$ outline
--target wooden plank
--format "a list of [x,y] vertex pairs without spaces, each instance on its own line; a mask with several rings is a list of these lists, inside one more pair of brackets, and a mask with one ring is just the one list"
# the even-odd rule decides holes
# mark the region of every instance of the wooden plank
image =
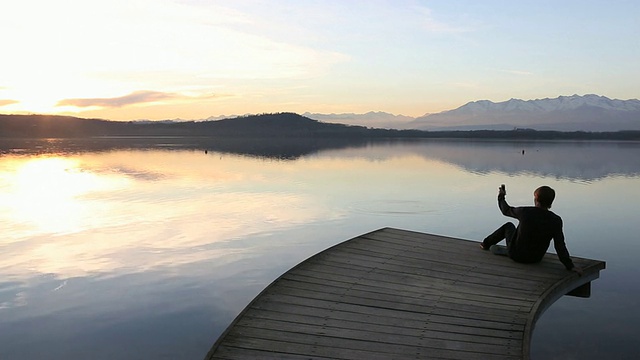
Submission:
[[[415,251],[407,251],[401,255],[391,257],[379,248],[359,249],[345,249],[339,254],[330,258],[337,262],[356,263],[360,259],[369,259],[375,263],[381,263],[396,264],[405,263],[408,270],[412,269],[446,271],[450,272],[463,271],[473,269],[474,274],[496,276],[495,274],[528,280],[554,280],[560,275],[565,275],[566,271],[559,261],[551,265],[552,268],[536,266],[536,272],[531,272],[531,265],[515,263],[506,257],[497,258],[488,251],[477,254],[479,247],[474,247],[475,255],[459,256],[455,259],[446,259],[447,255],[432,253],[422,254]],[[345,257],[352,257],[352,259],[345,259]]]
[[[434,235],[409,232],[398,233],[395,229],[386,229],[380,232],[372,233],[361,236],[362,239],[376,240],[385,246],[400,246],[406,249],[429,249],[429,252],[441,253],[444,257],[447,254],[459,257],[460,255],[469,254],[474,255],[478,246],[479,242],[458,239]],[[554,268],[561,264],[556,255],[548,254],[541,263],[537,264],[537,267],[545,267],[550,266]],[[518,267],[522,265],[508,260],[508,258],[504,257],[506,267],[513,266]]]
[[464,271],[455,272],[438,270],[420,269],[413,272],[408,272],[409,269],[398,264],[380,263],[375,263],[371,264],[376,268],[367,267],[362,264],[349,264],[331,263],[327,261],[322,262],[310,263],[303,269],[306,271],[312,271],[320,273],[356,276],[365,276],[369,274],[375,274],[371,276],[375,276],[383,275],[391,281],[395,278],[405,278],[424,279],[426,276],[431,282],[435,279],[447,281],[448,280],[478,283],[505,288],[526,289],[536,289],[546,282],[518,278],[517,282],[512,281],[513,277],[508,274],[498,277],[491,275],[474,272],[472,268],[469,268]]
[[[458,244],[454,244],[449,246],[440,246],[424,244],[411,245],[411,241],[390,243],[383,240],[379,235],[368,237],[367,247],[367,251],[374,251],[395,252],[407,257],[414,257],[418,255],[448,263],[458,263],[462,257],[467,261],[471,261],[476,265],[495,267],[497,263],[503,271],[506,269],[526,269],[527,265],[514,262],[506,257],[499,258],[489,262],[484,258],[476,258],[479,242],[462,241]],[[556,255],[548,254],[536,267],[545,268],[552,271],[564,270]],[[533,276],[544,276],[547,274],[538,272],[530,274]],[[415,238],[414,241],[420,241],[423,239]],[[492,255],[488,250],[485,255]],[[354,247],[357,244],[349,244]],[[347,245],[344,250],[348,250]]]
[[369,291],[383,293],[391,293],[402,292],[408,296],[420,297],[429,295],[458,298],[471,298],[475,297],[478,301],[490,301],[492,297],[496,299],[495,303],[516,302],[532,303],[536,301],[531,294],[518,291],[513,291],[507,292],[492,287],[468,285],[468,284],[463,287],[456,287],[455,284],[448,286],[441,286],[437,288],[431,287],[392,283],[383,283],[368,279],[362,279],[356,284],[326,278],[301,275],[290,273],[284,275],[281,280],[296,282],[310,286],[317,284],[333,286],[339,289],[363,289]]
[[[400,256],[390,257],[385,254],[377,251],[384,251],[379,248],[371,248],[366,250],[356,249],[345,249],[341,252],[330,256],[326,256],[322,261],[328,261],[351,264],[359,264],[363,262],[371,261],[372,265],[376,263],[385,263],[399,265],[405,265],[407,270],[417,269],[415,271],[433,270],[453,272],[462,271],[473,268],[474,272],[481,274],[495,276],[497,272],[502,272],[511,277],[517,277],[528,280],[535,279],[548,279],[552,280],[556,278],[559,271],[553,273],[543,272],[531,272],[529,267],[519,264],[509,269],[505,269],[505,266],[496,262],[488,262],[484,259],[477,261],[470,259],[464,259],[465,263],[459,263],[461,259],[451,260],[444,259],[441,255],[428,253],[424,254],[407,253]],[[565,271],[564,268],[558,270]],[[491,254],[487,251],[487,255]]]
[[495,359],[518,359],[517,355],[467,351],[463,349],[449,349],[444,346],[434,348],[418,346],[410,346],[387,343],[379,343],[367,341],[349,340],[337,337],[333,338],[323,337],[313,337],[313,344],[307,343],[306,334],[292,333],[287,333],[287,342],[279,339],[264,339],[264,335],[274,335],[274,332],[254,331],[244,328],[236,334],[229,335],[228,344],[232,346],[245,347],[254,349],[265,348],[270,348],[276,351],[304,355],[312,357],[316,355],[338,359],[382,359],[387,360],[393,358],[420,358],[439,357],[445,359],[465,359],[484,360],[488,357]]
[[[377,239],[379,235],[383,234],[391,239],[395,236],[399,236],[409,242],[404,244],[410,244],[410,246],[418,248],[425,246],[433,251],[447,249],[446,246],[439,245],[442,241],[445,244],[454,244],[452,252],[457,253],[462,250],[470,254],[475,253],[476,246],[479,246],[479,241],[471,241],[429,234],[418,233],[409,231],[388,228],[381,231],[363,235],[363,238],[370,236]],[[555,254],[548,253],[537,267],[544,267],[564,269]],[[595,260],[572,256],[572,259],[579,264],[591,264]],[[522,264],[518,264],[513,262],[507,261],[517,267],[522,267]],[[395,243],[392,241],[383,241],[381,243],[390,244]],[[431,242],[425,242],[424,239],[429,239]],[[463,243],[465,247],[460,247]],[[536,275],[534,272],[530,275]]]
[[361,278],[378,278],[381,282],[398,284],[403,283],[427,285],[433,287],[450,285],[455,283],[462,285],[466,283],[488,286],[495,288],[521,290],[527,292],[536,291],[545,286],[546,282],[524,281],[511,281],[512,278],[505,276],[495,276],[487,278],[480,278],[476,277],[471,274],[461,274],[453,276],[443,273],[438,276],[407,273],[403,272],[385,271],[380,268],[368,271],[350,267],[337,268],[323,264],[311,264],[297,270],[300,275],[314,276],[318,275],[338,279],[347,282],[352,282],[354,277]]
[[[442,299],[443,301],[469,304],[484,303],[492,303],[499,307],[503,305],[511,307],[531,307],[534,301],[518,300],[498,297],[491,295],[480,295],[469,292],[465,293],[444,292],[440,290],[417,290],[410,288],[402,292],[402,296],[407,299],[416,298],[423,299],[427,298],[436,299]],[[327,281],[320,281],[312,283],[282,278],[277,285],[305,289],[313,288],[323,292],[335,294],[337,295],[347,293],[354,296],[367,297],[378,297],[383,299],[390,295],[397,295],[399,291],[385,287],[381,287],[367,286],[359,284],[347,287],[341,286],[345,283],[330,283]]]
[[464,317],[463,314],[445,309],[440,309],[437,311],[432,308],[407,307],[390,309],[388,308],[346,303],[337,301],[336,302],[313,299],[307,299],[303,302],[296,298],[283,295],[278,297],[271,297],[267,296],[258,304],[253,305],[257,310],[266,305],[281,304],[280,309],[284,309],[288,306],[293,305],[302,305],[318,309],[319,313],[322,309],[350,312],[362,315],[396,317],[404,319],[417,319],[426,322],[436,322],[444,324],[451,324],[502,330],[521,331],[525,325],[516,319],[502,318],[495,321],[487,316],[482,318],[478,317]]
[[282,279],[273,291],[279,292],[281,287],[320,292],[334,296],[346,295],[363,298],[375,298],[390,301],[398,301],[398,296],[402,296],[402,301],[412,302],[415,300],[424,300],[439,301],[456,304],[462,304],[475,305],[487,303],[492,303],[491,308],[501,310],[519,310],[530,307],[534,301],[522,301],[507,299],[500,299],[496,302],[493,298],[486,296],[475,296],[471,295],[461,296],[449,296],[456,294],[437,292],[439,291],[423,292],[415,292],[377,291],[370,287],[348,288],[344,288],[321,284],[313,284],[289,280],[290,279]]
[[[446,262],[433,255],[433,258],[423,257],[419,258],[407,256],[397,256],[393,258],[381,257],[376,257],[375,249],[370,249],[365,253],[351,252],[347,250],[342,253],[332,257],[323,259],[316,262],[325,264],[332,263],[338,266],[349,267],[378,268],[382,267],[401,272],[421,275],[438,276],[457,275],[463,274],[475,277],[487,279],[495,277],[497,271],[506,271],[498,266],[493,266],[493,271],[489,268],[479,268],[477,263],[458,259]],[[526,268],[522,267],[503,273],[504,276],[521,278],[524,281],[530,282],[547,279],[553,279],[558,275],[541,273],[535,277],[527,276]]]
[[346,241],[308,259],[284,274],[261,293],[236,319],[212,347],[206,359],[277,358],[296,360],[304,358],[362,359],[413,358],[453,359],[513,359],[528,358],[532,330],[538,317],[558,297],[597,278],[605,263],[576,257],[575,262],[585,268],[585,277],[579,278],[565,270],[555,255],[547,254],[541,264],[531,265],[518,264],[505,257],[498,257],[480,249],[477,242],[390,228],[385,228]]
[[289,287],[280,285],[274,288],[275,296],[286,295],[302,298],[300,301],[304,302],[308,299],[315,299],[331,301],[337,298],[342,302],[358,304],[377,307],[394,308],[400,303],[405,307],[431,307],[436,308],[441,307],[458,311],[471,313],[473,317],[489,315],[489,316],[502,317],[506,315],[518,316],[523,311],[529,309],[524,307],[466,301],[459,299],[451,300],[438,298],[434,296],[427,296],[420,298],[405,297],[402,293],[378,295],[378,296],[360,296],[349,293],[338,294],[324,291],[315,287],[303,289],[296,287]]
[[394,318],[382,319],[378,317],[365,318],[353,317],[345,319],[341,314],[332,313],[332,317],[311,315],[299,315],[294,312],[290,313],[267,311],[258,311],[251,309],[242,319],[238,321],[236,325],[257,326],[263,321],[269,321],[287,323],[296,328],[298,324],[321,326],[325,328],[341,328],[355,330],[365,330],[382,334],[398,334],[408,336],[419,336],[437,339],[442,339],[510,346],[521,346],[521,341],[514,339],[511,333],[504,333],[504,336],[495,336],[496,332],[486,332],[480,336],[478,332],[471,334],[462,332],[468,328],[459,328],[448,326],[430,327],[421,322],[398,321]]
[[[481,295],[489,296],[493,295],[505,298],[524,300],[526,301],[534,299],[531,292],[512,289],[506,290],[483,284],[464,283],[458,284],[454,282],[434,284],[427,282],[405,282],[401,283],[370,279],[359,279],[358,284],[400,291],[408,291],[412,289],[415,291],[428,291],[430,290],[443,292],[459,290],[464,293],[471,293]],[[350,286],[347,284],[352,284],[348,277],[328,276],[321,275],[310,272],[304,273],[298,271],[295,273],[287,273],[282,277],[286,279],[295,279],[312,283],[322,281],[341,283],[346,284],[343,286]]]
[[[386,314],[366,315],[340,310],[333,310],[327,313],[322,313],[315,308],[290,304],[274,303],[268,303],[258,309],[250,309],[255,311],[262,316],[273,317],[279,319],[287,318],[292,319],[301,316],[305,318],[310,317],[319,318],[325,321],[337,321],[351,323],[376,324],[384,326],[390,326],[403,327],[417,331],[421,330],[473,335],[477,336],[479,341],[483,341],[488,337],[492,337],[513,340],[519,340],[522,336],[522,331],[491,329],[480,327],[475,327],[430,321],[426,321],[410,318],[403,318],[392,316]],[[251,312],[252,316],[259,317]]]
[[[287,353],[271,351],[249,349],[233,347],[226,345],[221,345],[216,352],[216,359],[225,360],[245,360],[249,359],[258,360],[270,360],[274,359],[281,360],[309,360],[309,355],[299,355]],[[312,359],[335,359],[330,357],[321,357],[315,354]]]
[[296,326],[286,322],[259,321],[248,326],[241,324],[236,324],[238,334],[261,339],[294,341],[303,344],[319,344],[323,342],[335,348],[382,351],[397,355],[402,354],[415,354],[416,350],[415,346],[417,341],[421,347],[437,351],[444,349],[455,349],[461,351],[489,354],[500,353],[505,353],[509,355],[518,355],[520,348],[501,344],[489,344],[476,342],[454,341],[447,339],[437,339],[412,335],[380,333],[370,331],[349,329],[338,327],[316,326],[305,324],[295,324]]

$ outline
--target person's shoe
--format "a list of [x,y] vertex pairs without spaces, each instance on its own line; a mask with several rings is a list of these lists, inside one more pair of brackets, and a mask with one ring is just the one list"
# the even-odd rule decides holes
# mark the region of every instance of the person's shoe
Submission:
[[508,251],[506,247],[501,246],[497,245],[492,245],[489,249],[493,254],[498,255],[508,255]]
[[482,241],[480,244],[480,246],[482,250],[489,250],[489,247],[486,247]]

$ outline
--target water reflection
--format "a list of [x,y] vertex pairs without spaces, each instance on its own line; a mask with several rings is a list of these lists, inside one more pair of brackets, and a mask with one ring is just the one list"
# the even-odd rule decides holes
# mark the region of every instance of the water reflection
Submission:
[[176,152],[153,151],[116,151],[105,155],[87,154],[70,158],[52,157],[5,157],[0,172],[0,213],[5,236],[0,242],[5,256],[0,262],[0,268],[6,275],[21,271],[57,274],[61,279],[98,272],[141,271],[164,266],[172,266],[231,255],[224,248],[212,247],[212,243],[284,226],[294,226],[319,217],[330,219],[336,214],[324,213],[325,209],[315,207],[304,194],[293,193],[284,188],[269,190],[273,179],[267,179],[268,173],[253,172],[243,168],[252,164],[238,157],[210,163],[211,158]]
[[219,138],[167,136],[151,137],[109,137],[62,139],[22,139],[0,138],[0,154],[34,154],[63,153],[102,152],[107,151],[136,149],[141,150],[162,148],[167,150],[176,149],[207,151],[247,155],[263,158],[269,158],[287,160],[293,160],[326,149],[338,149],[366,145],[370,141],[366,139],[326,138],[256,138]]
[[[313,144],[305,149],[298,141],[297,152],[272,152],[258,156],[214,150],[198,139],[151,139],[125,144],[120,140],[82,140],[92,145],[85,149],[79,140],[34,141],[25,145],[1,143],[0,170],[0,253],[0,359],[79,359],[83,358],[132,359],[144,357],[200,359],[236,314],[265,286],[283,272],[305,258],[337,242],[386,225],[477,240],[504,221],[495,207],[495,187],[506,180],[510,185],[510,198],[515,203],[531,203],[531,190],[545,182],[558,190],[559,198],[553,207],[564,217],[569,248],[575,254],[607,260],[608,266],[601,283],[612,287],[606,291],[636,296],[640,291],[628,281],[607,278],[633,279],[640,245],[627,240],[635,238],[640,166],[637,143],[511,143],[427,141],[368,143],[334,149]],[[607,303],[598,302],[598,289],[594,289],[594,298],[582,304],[586,313],[607,313],[614,307],[625,313],[623,329],[637,328],[637,313],[617,297]],[[557,312],[552,327],[571,326],[573,319]],[[596,332],[580,334],[588,339],[601,339],[604,334]],[[616,339],[627,339],[625,333],[615,332]]]
[[[246,302],[269,280],[297,260],[282,261],[281,254],[272,257],[274,264],[259,258],[288,243],[277,238],[262,242],[259,236],[310,223],[319,218],[329,221],[341,214],[316,205],[312,195],[297,190],[281,175],[291,171],[292,163],[267,161],[219,153],[204,154],[190,150],[164,150],[151,149],[33,155],[26,152],[0,157],[0,225],[2,229],[0,267],[0,359],[80,359],[91,353],[91,358],[139,358],[142,353],[176,359],[201,358],[212,340],[229,322],[237,304],[238,296],[228,296],[235,291],[240,294],[240,302]],[[122,344],[130,344],[141,352],[133,352]],[[264,266],[269,270],[254,273]]]
[[[640,142],[576,141],[503,141],[416,139],[404,140],[292,139],[218,139],[187,137],[157,137],[121,138],[108,138],[76,139],[3,139],[0,143],[0,154],[32,154],[98,152],[128,149],[180,149],[207,152],[211,157],[221,153],[246,155],[269,159],[284,160],[293,160],[316,155],[329,156],[333,155],[359,157],[379,161],[412,153],[430,160],[437,160],[458,166],[469,172],[484,174],[496,171],[514,175],[527,174],[588,182],[612,176],[637,176],[640,172]],[[158,174],[141,172],[137,176],[158,176]],[[122,168],[121,172],[133,174],[132,169]]]
[[[4,158],[0,170],[0,187],[4,189],[0,194],[0,205],[12,221],[23,226],[18,227],[12,226],[14,230],[30,228],[38,232],[67,233],[76,232],[88,227],[95,217],[100,217],[100,209],[90,202],[80,201],[83,195],[104,191],[113,191],[126,185],[126,179],[103,176],[81,170],[78,160],[59,157],[46,157],[22,159],[18,158]],[[8,235],[17,236],[16,232]]]
[[540,141],[498,142],[451,140],[444,141],[436,140],[423,140],[421,141],[399,141],[371,144],[367,147],[357,147],[344,150],[335,150],[342,156],[361,157],[376,161],[405,156],[409,152],[425,158],[444,162],[460,167],[466,171],[481,174],[499,172],[511,175],[526,174],[587,182],[605,178],[609,176],[638,176],[640,172],[640,142],[615,142],[593,141],[578,142],[564,141]]

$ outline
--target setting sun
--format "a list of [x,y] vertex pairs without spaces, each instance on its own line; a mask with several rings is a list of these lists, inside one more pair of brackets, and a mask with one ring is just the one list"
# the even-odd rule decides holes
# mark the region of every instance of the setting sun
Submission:
[[[116,1],[82,0],[21,0],[5,5],[0,16],[0,30],[4,35],[1,47],[5,51],[0,68],[0,112],[17,114],[34,113],[61,114],[117,120],[205,119],[211,116],[268,112],[357,113],[379,111],[415,117],[448,110],[479,99],[502,101],[512,98],[529,99],[593,93],[624,99],[637,97],[638,51],[633,47],[637,10],[634,3],[611,5],[584,3],[578,8],[570,4],[554,4],[551,11],[522,11],[531,5],[492,3],[480,6],[475,2],[375,2],[363,6],[350,1],[301,2],[138,0]],[[130,96],[142,93],[161,95],[163,102],[156,96]],[[599,23],[597,34],[588,24]]]

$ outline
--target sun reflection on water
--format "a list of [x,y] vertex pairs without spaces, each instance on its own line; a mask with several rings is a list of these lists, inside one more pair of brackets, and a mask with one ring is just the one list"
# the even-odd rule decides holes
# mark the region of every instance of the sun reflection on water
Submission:
[[91,172],[82,170],[79,159],[55,157],[41,157],[30,159],[26,161],[18,159],[5,165],[0,171],[2,187],[7,190],[0,193],[1,205],[1,211],[6,213],[11,220],[23,225],[23,229],[28,230],[32,233],[51,233],[58,234],[76,232],[86,228],[92,221],[97,204],[87,201],[83,201],[81,197],[92,192],[113,190],[126,184],[126,179],[122,177],[117,178],[101,176]]
[[[230,157],[223,162],[213,157],[187,152],[150,151],[146,152],[117,151],[100,154],[84,154],[68,156],[3,157],[0,162],[0,226],[6,230],[0,244],[6,256],[0,260],[0,272],[17,280],[37,274],[51,274],[60,280],[93,274],[104,276],[172,268],[185,264],[214,259],[224,262],[243,256],[230,240],[285,227],[296,226],[317,218],[328,219],[341,215],[321,206],[308,196],[300,193],[262,173],[265,169],[274,167],[253,159]],[[283,168],[272,170],[279,173]]]

